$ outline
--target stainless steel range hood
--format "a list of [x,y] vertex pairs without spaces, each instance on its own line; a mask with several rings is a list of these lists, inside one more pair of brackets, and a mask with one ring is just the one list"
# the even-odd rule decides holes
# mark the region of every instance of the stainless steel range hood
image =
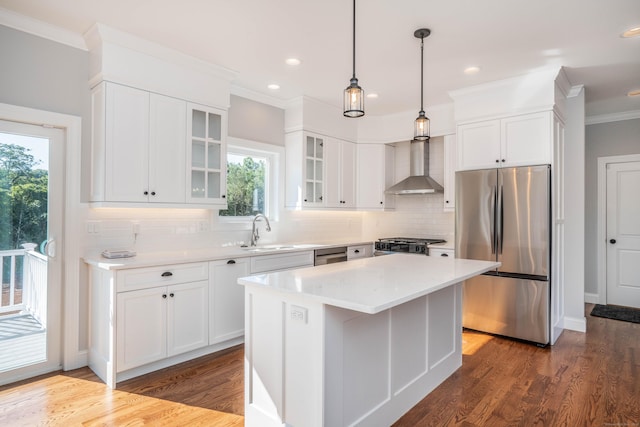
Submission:
[[429,145],[428,141],[424,141],[412,140],[410,147],[410,176],[389,188],[384,192],[387,194],[405,195],[418,194],[427,194],[439,192],[443,192],[443,187],[437,182],[429,176]]

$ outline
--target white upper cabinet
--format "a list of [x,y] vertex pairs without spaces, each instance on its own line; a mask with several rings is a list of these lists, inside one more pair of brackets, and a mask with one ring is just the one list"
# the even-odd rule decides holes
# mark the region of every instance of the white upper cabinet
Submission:
[[325,175],[326,189],[326,207],[331,208],[354,208],[356,204],[355,172],[356,168],[356,144],[347,141],[343,141],[335,139],[327,139],[325,144],[326,162],[326,171]]
[[226,209],[226,133],[227,113],[223,110],[192,104],[187,105],[187,129],[188,133],[187,156],[188,165],[186,177],[187,183],[187,199],[188,203],[213,205],[221,209]]
[[103,82],[94,89],[92,96],[93,127],[92,144],[92,173],[91,202],[140,203],[185,203],[185,139],[186,103],[180,100],[116,84]]
[[378,210],[391,209],[395,208],[395,196],[383,193],[389,187],[394,184],[395,156],[394,148],[384,144],[357,144],[357,208],[364,210]]
[[285,206],[292,208],[323,208],[327,206],[325,194],[326,187],[325,178],[326,157],[325,153],[326,137],[300,131],[285,134],[285,145],[286,149],[285,188],[286,197]]
[[553,140],[553,113],[550,111],[505,118],[501,120],[502,150],[503,156],[501,160],[505,166],[519,166],[524,165],[547,164],[551,163]]
[[185,203],[185,158],[186,146],[185,142],[186,122],[186,101],[155,94],[150,94],[150,122],[149,179],[149,201],[161,203]]
[[484,121],[459,125],[457,129],[457,170],[485,169],[495,167],[505,167],[551,163],[551,152],[553,137],[552,126],[553,114],[550,110],[537,113],[514,116],[501,119]]
[[444,211],[455,211],[455,174],[457,157],[456,159],[456,135],[446,135],[444,138],[444,193],[443,204]]

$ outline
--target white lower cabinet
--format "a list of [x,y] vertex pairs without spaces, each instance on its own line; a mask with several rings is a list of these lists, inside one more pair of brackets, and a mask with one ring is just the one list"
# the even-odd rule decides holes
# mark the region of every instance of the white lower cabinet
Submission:
[[438,257],[448,257],[453,258],[455,257],[455,253],[454,249],[442,248],[429,248],[429,256]]
[[236,283],[239,277],[248,276],[250,271],[250,261],[248,257],[216,261],[210,261],[209,266],[210,281],[209,294],[210,315],[209,320],[209,345],[244,335],[244,287]]
[[[90,299],[89,366],[108,386],[115,388],[117,382],[140,375],[224,348],[222,344],[215,347],[209,347],[209,281],[208,262],[189,263],[117,270],[107,270],[90,265]],[[239,342],[229,342],[226,346],[234,345]]]
[[373,244],[367,244],[365,245],[348,246],[347,251],[347,260],[359,259],[360,258],[365,258],[373,256]]
[[314,251],[302,251],[280,254],[266,255],[251,257],[251,264],[250,273],[253,274],[298,268],[313,266],[314,264]]
[[208,342],[208,281],[195,282],[119,293],[117,297],[117,371],[120,372],[168,357],[206,346]]

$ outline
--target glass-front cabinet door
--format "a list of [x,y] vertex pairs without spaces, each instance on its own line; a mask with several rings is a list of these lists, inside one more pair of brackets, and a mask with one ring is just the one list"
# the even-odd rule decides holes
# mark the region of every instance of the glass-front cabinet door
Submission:
[[187,180],[188,184],[187,195],[189,202],[196,203],[220,205],[222,209],[226,208],[226,144],[225,140],[226,132],[226,112],[218,109],[190,104],[188,110],[188,157]]
[[324,198],[324,179],[323,175],[324,171],[324,138],[307,135],[305,137],[305,191],[304,204],[308,206],[319,206],[323,204]]

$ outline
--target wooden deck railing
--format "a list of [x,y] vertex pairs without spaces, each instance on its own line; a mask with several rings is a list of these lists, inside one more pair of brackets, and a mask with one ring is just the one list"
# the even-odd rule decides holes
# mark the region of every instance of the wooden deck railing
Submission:
[[31,244],[28,249],[20,249],[0,251],[0,281],[2,288],[2,297],[0,301],[0,315],[15,312],[19,312],[27,310],[42,322],[46,320],[47,257],[32,250]]

